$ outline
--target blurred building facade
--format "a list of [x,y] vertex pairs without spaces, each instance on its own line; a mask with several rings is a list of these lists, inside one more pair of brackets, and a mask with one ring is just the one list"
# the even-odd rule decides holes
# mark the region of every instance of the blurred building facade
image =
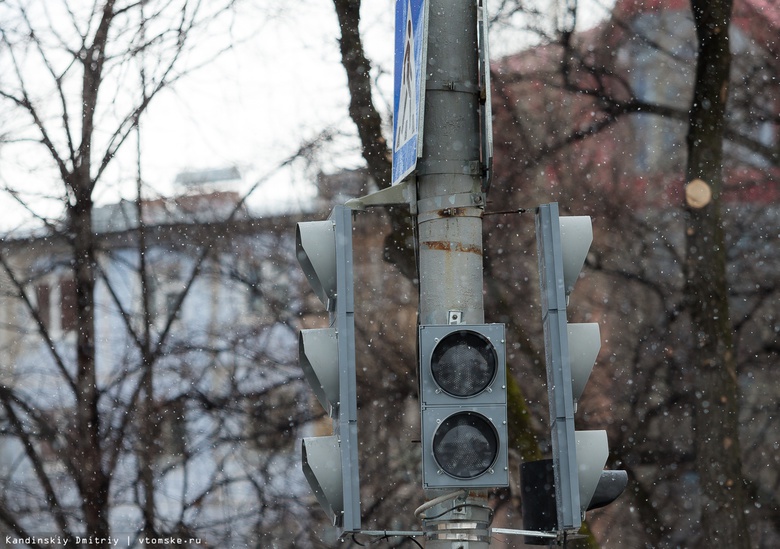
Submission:
[[[143,525],[141,471],[150,467],[154,473],[156,519],[160,532],[188,534],[213,546],[273,546],[289,535],[300,547],[310,547],[321,533],[323,518],[300,469],[299,437],[331,428],[302,379],[297,357],[297,329],[327,325],[327,315],[308,287],[295,258],[295,223],[327,217],[330,204],[368,188],[370,182],[363,171],[317,178],[322,190],[314,212],[254,217],[229,185],[221,186],[208,174],[206,187],[198,174],[187,174],[186,192],[173,198],[111,204],[95,209],[92,218],[99,245],[95,296],[96,360],[105,443],[110,444],[112,430],[125,429],[112,473],[110,523],[121,545],[135,540]],[[72,519],[73,532],[79,532],[80,506],[68,468],[74,467],[69,415],[74,413],[74,395],[68,380],[75,370],[76,297],[68,241],[62,234],[3,239],[1,252],[4,264],[0,302],[0,380],[27,413],[20,412],[22,425],[13,426],[9,413],[0,413],[0,503],[14,512],[28,532],[54,533],[59,530],[41,483],[50,482]],[[392,357],[394,341],[410,346],[416,318],[416,293],[403,277],[388,278],[382,261],[383,231],[377,229],[377,217],[357,215],[354,231],[356,300],[361,322],[359,348],[387,349],[385,372],[377,377],[376,359],[358,351],[365,410],[374,407],[373,392],[386,391],[396,377],[414,375]],[[365,342],[401,318],[409,337],[396,333],[373,344]],[[145,369],[150,369],[151,396],[145,400],[138,396]],[[39,422],[46,421],[63,432],[41,433]],[[362,416],[367,428],[387,410]],[[121,424],[127,414],[134,417],[130,425]],[[3,536],[14,532],[0,527]]]
[[[215,192],[188,195],[178,200],[143,201],[140,224],[138,204],[126,201],[95,210],[94,228],[99,244],[95,297],[96,365],[105,456],[114,455],[111,466],[110,523],[118,540],[135,540],[141,529],[141,469],[154,470],[156,520],[160,531],[231,544],[253,535],[267,517],[260,512],[265,494],[257,494],[256,484],[266,484],[274,469],[292,470],[296,457],[277,448],[294,437],[274,429],[275,446],[265,446],[280,390],[267,397],[270,388],[295,381],[296,310],[300,308],[292,254],[295,217],[252,219],[239,206],[236,193]],[[70,384],[75,372],[76,296],[68,242],[62,234],[3,240],[2,253],[4,264],[0,302],[2,366],[0,378],[7,391],[0,438],[0,501],[28,531],[46,534],[59,531],[45,485],[50,484],[62,513],[72,517],[73,533],[88,535],[79,529],[81,508],[69,469],[74,467],[72,416],[76,404]],[[275,489],[294,493],[303,478],[289,473],[290,482]],[[286,394],[290,402],[300,402],[293,382]],[[42,429],[42,423],[49,423],[56,431]],[[11,415],[12,401],[21,408]],[[151,394],[142,391],[147,378]]]

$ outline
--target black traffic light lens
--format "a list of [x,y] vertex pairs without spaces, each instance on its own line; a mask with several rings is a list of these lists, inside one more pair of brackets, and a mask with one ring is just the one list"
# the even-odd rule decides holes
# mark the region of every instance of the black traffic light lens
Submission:
[[439,387],[448,394],[455,397],[473,397],[488,388],[495,378],[497,370],[498,361],[495,349],[492,343],[482,335],[471,331],[463,330],[450,333],[437,344],[432,354],[431,367],[432,376]]
[[498,455],[498,435],[493,425],[485,416],[472,412],[458,412],[445,419],[437,429],[433,438],[433,455],[438,465],[442,471],[453,477],[466,480],[476,478],[488,471],[494,464]]

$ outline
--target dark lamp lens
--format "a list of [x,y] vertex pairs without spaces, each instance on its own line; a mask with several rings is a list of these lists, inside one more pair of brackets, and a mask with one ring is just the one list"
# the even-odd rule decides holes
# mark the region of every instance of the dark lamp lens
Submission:
[[497,369],[497,356],[493,344],[485,337],[477,333],[465,330],[450,333],[439,342],[433,351],[431,363],[431,373],[438,386],[449,395],[457,397],[473,397],[488,388],[495,378]]
[[488,471],[496,461],[498,453],[498,434],[490,421],[482,415],[471,412],[461,412],[452,415],[445,419],[437,429],[433,438],[433,453],[436,461],[442,471],[453,477],[466,480],[476,478]]

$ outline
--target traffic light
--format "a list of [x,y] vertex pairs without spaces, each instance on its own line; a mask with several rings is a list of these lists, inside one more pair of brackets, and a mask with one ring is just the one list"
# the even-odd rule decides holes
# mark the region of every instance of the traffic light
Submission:
[[551,423],[552,458],[557,531],[575,531],[580,528],[584,512],[592,508],[605,505],[617,498],[627,485],[627,474],[623,471],[603,471],[608,455],[607,431],[575,431],[574,420],[576,407],[600,349],[599,325],[595,323],[573,324],[567,323],[567,307],[569,298],[583,266],[592,240],[592,220],[586,216],[560,217],[556,203],[539,206],[536,216],[536,229],[547,374],[547,382]]
[[341,534],[359,531],[361,526],[359,493],[355,349],[354,308],[352,258],[352,210],[337,205],[327,221],[299,222],[296,229],[296,251],[298,260],[313,289],[329,313],[329,327],[325,328],[301,330],[299,336],[299,360],[304,376],[332,421],[333,435],[302,439],[302,466],[304,474],[321,505]]
[[420,325],[419,330],[420,368],[420,392],[423,452],[422,473],[424,488],[481,488],[508,486],[505,342],[504,324],[482,324],[476,325],[454,324],[450,325]]

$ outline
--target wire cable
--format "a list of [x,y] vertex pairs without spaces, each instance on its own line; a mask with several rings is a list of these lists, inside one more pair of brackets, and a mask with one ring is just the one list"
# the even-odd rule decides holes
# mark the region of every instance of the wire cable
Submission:
[[492,211],[485,211],[482,216],[495,215],[518,214],[523,214],[532,210],[525,208],[520,208],[514,210]]
[[428,501],[423,504],[414,511],[414,516],[420,518],[424,518],[423,513],[427,510],[441,503],[451,500],[453,500],[460,496],[465,497],[468,495],[468,491],[465,489],[443,495]]

